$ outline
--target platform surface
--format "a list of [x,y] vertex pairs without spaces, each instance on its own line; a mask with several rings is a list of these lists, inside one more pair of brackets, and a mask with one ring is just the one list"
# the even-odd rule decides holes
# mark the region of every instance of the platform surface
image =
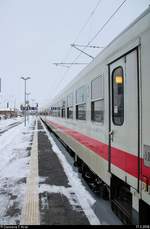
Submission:
[[[70,183],[59,157],[53,150],[52,145],[48,136],[48,132],[42,121],[39,119],[37,119],[34,132],[31,153],[30,166],[30,170],[29,174],[27,178],[27,185],[25,197],[22,211],[20,224],[23,225],[87,225],[91,224],[91,223],[88,217],[91,210],[86,206],[84,210],[80,204],[79,197],[73,187]],[[92,220],[94,212],[89,216]],[[97,224],[100,222],[96,219]]]
[[[61,164],[56,154],[52,151],[52,146],[46,134],[43,130],[43,128],[40,122],[38,122],[38,145],[39,177],[40,177],[39,186],[40,187],[47,185],[46,187],[51,189],[50,192],[45,191],[39,194],[40,216],[40,224],[55,225],[88,225],[89,222],[83,211],[80,206],[75,206],[73,210],[73,208],[66,196],[61,193],[66,192],[71,188],[67,177]],[[72,193],[72,199],[74,194]]]

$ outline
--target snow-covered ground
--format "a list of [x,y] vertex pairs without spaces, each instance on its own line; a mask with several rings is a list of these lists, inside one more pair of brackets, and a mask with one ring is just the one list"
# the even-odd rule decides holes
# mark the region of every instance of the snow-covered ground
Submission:
[[0,120],[0,129],[4,130],[10,125],[16,122],[22,122],[22,123],[14,127],[3,133],[0,137],[0,224],[18,224],[20,220],[20,216],[23,202],[26,185],[26,178],[28,173],[30,156],[30,150],[32,139],[33,132],[32,130],[34,126],[35,122],[35,118],[31,116],[28,123],[27,121],[27,125],[28,126],[24,127],[23,118],[18,118],[6,120]]

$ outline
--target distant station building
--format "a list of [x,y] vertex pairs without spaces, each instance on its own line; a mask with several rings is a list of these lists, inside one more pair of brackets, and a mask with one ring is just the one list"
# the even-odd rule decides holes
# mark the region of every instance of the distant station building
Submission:
[[0,108],[0,120],[3,119],[14,117],[17,117],[18,113],[17,110],[16,110],[9,108]]

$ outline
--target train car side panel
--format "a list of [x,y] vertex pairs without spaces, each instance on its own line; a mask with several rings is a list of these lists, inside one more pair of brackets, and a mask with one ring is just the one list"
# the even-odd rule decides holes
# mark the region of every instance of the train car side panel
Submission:
[[142,189],[142,199],[150,205],[150,101],[149,103],[150,95],[150,56],[149,58],[150,52],[150,30],[149,30],[144,33],[142,37],[141,54],[141,59],[142,89],[142,157],[141,164],[142,174],[141,174],[143,182]]

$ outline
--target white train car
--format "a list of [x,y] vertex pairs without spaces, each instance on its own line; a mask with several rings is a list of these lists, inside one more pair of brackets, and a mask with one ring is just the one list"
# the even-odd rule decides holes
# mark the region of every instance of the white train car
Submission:
[[107,188],[111,203],[112,209],[118,213],[125,223],[142,224],[150,224],[150,141],[150,66],[150,7],[114,40],[84,69],[79,74],[52,102],[49,107],[50,109],[49,115],[42,118],[47,124],[75,153],[75,159],[82,167],[83,173],[87,168],[92,171]]

